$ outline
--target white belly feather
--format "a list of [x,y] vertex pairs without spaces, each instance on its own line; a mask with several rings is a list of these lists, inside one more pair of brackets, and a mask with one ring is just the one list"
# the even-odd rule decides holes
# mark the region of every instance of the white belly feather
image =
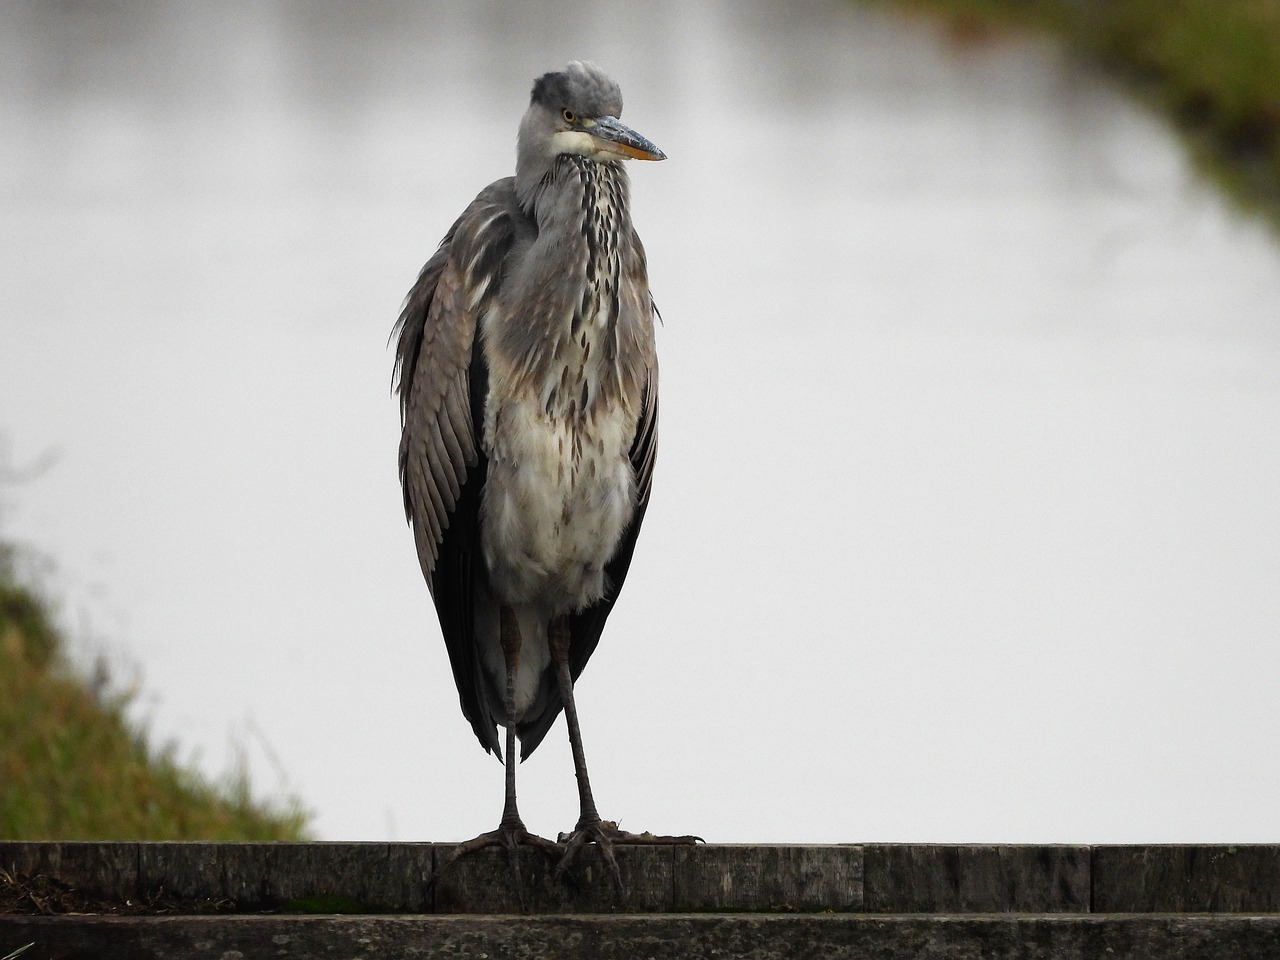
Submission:
[[548,619],[580,609],[604,596],[604,568],[635,511],[635,481],[628,455],[634,424],[623,409],[597,409],[587,418],[568,418],[547,414],[535,397],[526,402],[508,401],[496,413],[481,525],[482,545],[493,591],[503,603],[541,607]]
[[[555,618],[581,609],[601,598],[606,590],[604,569],[635,511],[635,481],[628,454],[633,425],[625,413],[604,411],[594,418],[589,441],[578,423],[549,416],[535,403],[507,402],[497,413],[481,516],[481,544],[494,600],[511,608],[519,626],[522,643],[515,679],[515,718],[520,718],[535,706],[543,672],[551,665],[546,626]],[[479,630],[482,661],[498,689],[505,670],[498,629],[498,611],[488,609]]]

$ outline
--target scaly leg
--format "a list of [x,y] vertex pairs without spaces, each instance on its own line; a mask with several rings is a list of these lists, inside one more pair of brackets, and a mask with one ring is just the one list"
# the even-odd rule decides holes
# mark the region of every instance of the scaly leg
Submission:
[[504,605],[501,610],[500,637],[505,660],[506,672],[505,709],[509,721],[506,728],[505,786],[503,815],[498,828],[460,844],[452,850],[434,873],[432,880],[433,885],[447,868],[459,857],[490,846],[502,846],[508,851],[513,877],[523,905],[524,901],[523,885],[519,871],[518,848],[522,844],[534,847],[554,858],[560,858],[561,851],[558,845],[527,830],[518,812],[516,790],[516,766],[517,762],[515,711],[515,681],[521,646],[521,638],[518,623],[510,608]]
[[591,790],[574,696],[569,657],[571,636],[567,618],[562,617],[552,622],[549,633],[549,646],[564,709],[580,796],[580,816],[574,831],[557,838],[568,846],[556,869],[556,877],[562,875],[580,848],[587,842],[595,842],[600,849],[602,858],[611,874],[620,896],[626,896],[612,843],[685,845],[699,842],[700,838],[693,836],[656,836],[652,833],[634,834],[620,830],[615,822],[603,821],[599,816]]

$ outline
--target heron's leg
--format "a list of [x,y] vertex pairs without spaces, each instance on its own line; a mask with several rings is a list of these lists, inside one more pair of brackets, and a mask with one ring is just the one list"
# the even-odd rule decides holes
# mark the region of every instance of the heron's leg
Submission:
[[[515,684],[522,642],[518,622],[509,606],[503,605],[501,609],[500,630],[500,640],[504,655],[506,674],[504,704],[508,722],[506,730],[505,779],[505,794],[503,814],[499,829],[513,833],[526,830],[518,812],[516,790],[516,762]],[[511,848],[514,856],[514,844]]]
[[573,685],[569,663],[570,633],[567,618],[561,617],[552,622],[549,633],[549,646],[567,724],[580,798],[580,815],[577,825],[578,829],[594,826],[601,823],[591,790],[574,696]]
[[564,709],[580,796],[580,817],[572,834],[561,834],[558,839],[568,846],[556,869],[557,876],[562,875],[580,848],[587,842],[595,842],[621,896],[626,896],[613,848],[613,843],[683,845],[700,842],[701,838],[694,836],[658,836],[651,833],[636,834],[620,830],[615,822],[602,820],[597,810],[590,785],[573,691],[573,684],[569,662],[570,630],[567,618],[561,617],[552,623],[549,633],[549,646]]
[[549,648],[566,719],[580,798],[580,815],[574,831],[567,839],[567,848],[556,869],[557,876],[561,875],[582,845],[589,841],[596,842],[620,892],[624,892],[619,869],[612,850],[612,844],[597,810],[591,789],[574,696],[569,657],[571,637],[567,617],[558,617],[549,627]]
[[516,790],[516,766],[517,762],[515,708],[515,682],[522,642],[518,623],[512,610],[505,605],[501,608],[500,641],[504,654],[506,673],[504,704],[508,722],[506,730],[505,777],[504,805],[502,818],[497,829],[474,838],[455,847],[436,870],[432,878],[433,884],[450,865],[461,856],[489,846],[502,846],[507,850],[517,891],[524,906],[524,891],[519,869],[518,848],[521,844],[532,846],[555,858],[559,858],[561,853],[558,845],[527,830],[518,812]]

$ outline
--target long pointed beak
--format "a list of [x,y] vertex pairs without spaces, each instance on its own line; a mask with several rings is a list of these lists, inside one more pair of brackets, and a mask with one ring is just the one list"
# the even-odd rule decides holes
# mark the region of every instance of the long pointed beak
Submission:
[[658,161],[666,159],[666,155],[653,143],[612,116],[598,117],[586,130],[601,150],[627,158]]

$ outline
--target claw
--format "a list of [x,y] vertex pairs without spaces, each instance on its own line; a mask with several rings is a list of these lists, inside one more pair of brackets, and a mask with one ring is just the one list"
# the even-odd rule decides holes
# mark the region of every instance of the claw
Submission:
[[616,822],[598,820],[584,824],[580,823],[572,833],[560,833],[557,838],[560,843],[565,845],[565,850],[554,871],[555,880],[560,880],[578,852],[589,841],[599,846],[601,856],[612,877],[621,899],[626,899],[626,892],[613,848],[614,844],[691,845],[704,841],[699,837],[690,835],[680,836],[663,836],[647,832],[636,834],[620,830]]
[[507,850],[514,883],[523,910],[526,906],[523,881],[519,868],[518,847],[529,846],[542,852],[553,859],[560,860],[562,851],[560,845],[528,831],[520,821],[513,824],[503,823],[495,830],[478,836],[455,847],[433,873],[427,885],[428,890],[435,887],[447,869],[459,858],[491,846],[500,846]]
[[615,823],[596,821],[595,823],[579,825],[571,835],[560,834],[558,839],[567,846],[554,871],[554,876],[557,881],[561,879],[577,853],[586,842],[593,842],[599,847],[601,856],[612,877],[620,898],[626,900],[626,891],[613,849],[613,837],[619,832]]

